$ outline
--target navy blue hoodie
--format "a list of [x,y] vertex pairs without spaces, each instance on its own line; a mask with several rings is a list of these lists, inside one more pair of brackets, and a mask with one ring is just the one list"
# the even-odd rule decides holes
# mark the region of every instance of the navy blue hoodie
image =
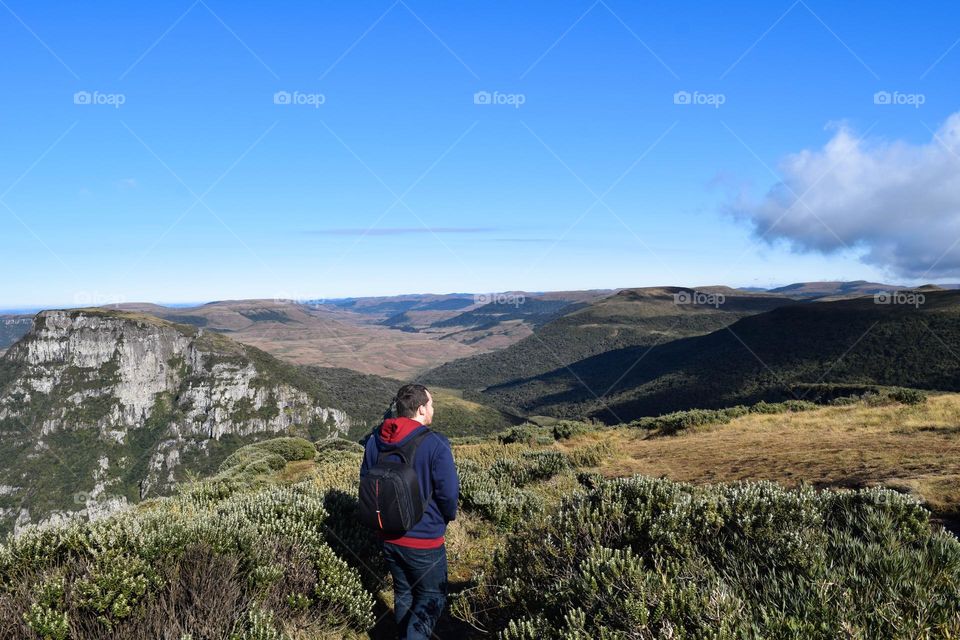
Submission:
[[[414,462],[414,468],[418,477],[421,496],[430,498],[425,504],[424,514],[420,520],[402,536],[390,536],[380,533],[384,541],[402,546],[418,548],[434,548],[443,545],[446,524],[455,519],[458,505],[459,482],[449,441],[444,436],[432,431],[419,444]],[[427,428],[411,418],[400,417],[385,420],[366,442],[364,459],[360,471],[361,478],[376,464],[381,451],[388,452],[406,444],[412,437]],[[396,457],[385,456],[385,460],[396,460]]]

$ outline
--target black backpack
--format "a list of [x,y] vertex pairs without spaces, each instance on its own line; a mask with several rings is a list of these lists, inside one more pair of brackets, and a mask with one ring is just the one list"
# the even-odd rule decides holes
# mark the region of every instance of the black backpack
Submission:
[[[360,479],[358,517],[361,524],[384,533],[400,534],[412,528],[422,517],[426,502],[421,497],[418,477],[413,467],[418,445],[430,433],[430,429],[425,429],[401,447],[379,452],[377,463]],[[384,460],[388,456],[399,456],[402,462]]]

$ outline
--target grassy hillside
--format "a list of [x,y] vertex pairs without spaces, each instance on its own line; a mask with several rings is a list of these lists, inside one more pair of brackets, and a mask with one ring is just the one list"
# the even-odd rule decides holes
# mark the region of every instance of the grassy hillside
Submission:
[[[331,369],[316,367],[305,367],[303,372],[312,379],[313,383],[339,402],[364,416],[374,425],[386,415],[395,394],[403,382],[377,376],[361,374],[347,369]],[[520,422],[519,418],[482,403],[464,399],[460,391],[432,387],[431,392],[434,399],[434,413],[433,429],[449,437],[478,436],[488,435]],[[370,426],[352,428],[345,438],[352,440],[358,440],[370,432]]]
[[760,400],[811,399],[819,393],[810,387],[835,384],[866,385],[888,385],[947,390],[960,389],[960,291],[928,291],[920,307],[901,304],[875,304],[873,297],[787,306],[747,318],[711,334],[677,340],[651,348],[635,347],[610,351],[534,377],[487,389],[484,395],[503,405],[522,412],[561,415],[595,415],[610,423],[692,407],[719,407]]
[[571,312],[587,305],[583,303],[573,303],[560,299],[543,300],[536,298],[523,298],[514,302],[494,301],[447,319],[435,322],[431,326],[438,328],[445,327],[474,327],[491,325],[510,320],[524,320],[534,326],[538,326],[560,315]]
[[777,288],[770,289],[769,292],[804,298],[818,298],[840,296],[855,296],[872,295],[876,293],[905,289],[903,286],[857,280],[858,281],[820,281],[795,283]]
[[429,383],[456,388],[475,390],[541,375],[563,366],[607,351],[639,346],[646,347],[689,336],[702,335],[731,324],[741,318],[794,302],[787,297],[761,294],[750,294],[725,288],[706,289],[695,299],[693,290],[676,287],[643,288],[628,289],[563,315],[536,329],[534,334],[502,350],[453,361],[426,372],[421,378]]
[[[826,408],[760,406],[723,424],[664,432],[658,427],[624,426],[612,429],[565,421],[550,427],[521,426],[494,439],[453,443],[461,484],[460,514],[447,533],[452,598],[450,612],[437,631],[438,637],[561,638],[763,637],[791,639],[882,638],[953,638],[960,634],[960,541],[934,524],[922,504],[945,500],[955,506],[958,468],[944,467],[940,478],[931,477],[936,454],[960,443],[960,395],[941,395],[919,404],[861,402]],[[202,638],[385,638],[391,635],[391,588],[373,539],[353,524],[360,446],[344,441],[310,442],[288,437],[244,447],[224,462],[215,475],[181,487],[178,496],[155,499],[97,522],[28,532],[0,547],[0,639],[136,637]],[[783,481],[723,484],[747,475]],[[909,495],[872,485],[893,486]],[[865,487],[852,491],[825,487]]]

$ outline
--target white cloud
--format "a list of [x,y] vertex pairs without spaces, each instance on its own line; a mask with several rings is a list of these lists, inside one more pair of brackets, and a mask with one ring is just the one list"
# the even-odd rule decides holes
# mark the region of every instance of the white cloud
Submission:
[[860,139],[847,127],[842,125],[821,150],[804,150],[784,158],[779,167],[783,179],[758,201],[742,196],[730,208],[753,224],[756,234],[771,243],[778,239],[787,240],[797,251],[831,253],[851,249],[859,251],[862,261],[888,270],[899,277],[931,279],[960,276],[960,112],[952,114],[927,143],[917,145],[901,141],[872,143]]

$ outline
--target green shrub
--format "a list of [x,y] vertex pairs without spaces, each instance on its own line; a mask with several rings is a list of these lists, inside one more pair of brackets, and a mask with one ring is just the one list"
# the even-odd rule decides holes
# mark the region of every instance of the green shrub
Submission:
[[554,425],[552,430],[554,439],[559,440],[569,439],[575,436],[584,434],[596,430],[596,427],[588,423],[563,420]]
[[305,439],[297,437],[280,437],[262,441],[249,446],[254,446],[265,451],[282,456],[286,461],[309,460],[313,458],[315,453],[315,448],[314,444]]
[[355,442],[341,438],[330,438],[332,439],[319,440],[314,443],[315,452],[342,451],[362,453],[365,450],[363,446]]
[[896,388],[889,391],[890,398],[897,402],[904,404],[911,405],[921,404],[925,402],[927,398],[927,394],[921,390],[906,388]]
[[498,436],[499,442],[503,444],[522,443],[531,445],[540,444],[546,445],[555,442],[551,428],[543,427],[530,423],[526,423],[501,432]]
[[800,400],[788,400],[780,403],[770,403],[762,401],[750,406],[738,405],[726,408],[716,409],[694,409],[674,412],[654,417],[644,417],[630,422],[627,426],[646,430],[657,431],[659,435],[674,435],[682,431],[690,431],[704,426],[724,424],[728,423],[732,420],[750,414],[775,414],[787,412],[796,412],[810,410],[818,407],[816,403]]
[[280,437],[246,445],[236,450],[222,462],[218,470],[219,474],[240,478],[251,478],[260,474],[264,474],[283,468],[288,461],[303,460],[309,460],[315,458],[316,452],[314,444],[304,439],[296,437]]
[[497,460],[489,469],[472,460],[456,461],[460,483],[460,503],[462,508],[476,513],[495,524],[502,530],[507,530],[524,520],[540,515],[544,508],[544,503],[534,492],[521,488],[523,484],[530,481],[531,464],[509,459]]
[[807,640],[845,638],[952,638],[960,634],[960,543],[953,535],[931,528],[927,513],[914,498],[883,489],[820,492],[804,487],[791,491],[767,482],[702,487],[639,476],[614,481],[583,475],[584,492],[565,499],[558,513],[541,521],[524,521],[506,541],[480,584],[462,597],[457,608],[470,622],[483,625],[503,638],[767,638]]
[[[199,637],[271,638],[272,620],[302,614],[313,620],[311,631],[317,634],[346,628],[362,632],[373,624],[373,598],[356,569],[338,555],[328,542],[330,493],[312,481],[251,491],[231,482],[203,482],[184,489],[177,497],[155,499],[141,509],[129,509],[89,523],[76,522],[62,527],[30,527],[0,547],[0,613],[19,610],[24,623],[41,637],[57,638],[150,637],[181,637],[189,633]],[[21,631],[0,627],[0,639],[25,637]],[[246,618],[253,609],[261,612]],[[70,631],[62,636],[65,623]]]
[[[316,451],[314,460],[321,464],[340,461],[351,455],[362,455],[365,449],[363,445],[348,440],[337,438],[326,440],[321,440],[314,443]],[[357,463],[359,467],[359,460]]]

